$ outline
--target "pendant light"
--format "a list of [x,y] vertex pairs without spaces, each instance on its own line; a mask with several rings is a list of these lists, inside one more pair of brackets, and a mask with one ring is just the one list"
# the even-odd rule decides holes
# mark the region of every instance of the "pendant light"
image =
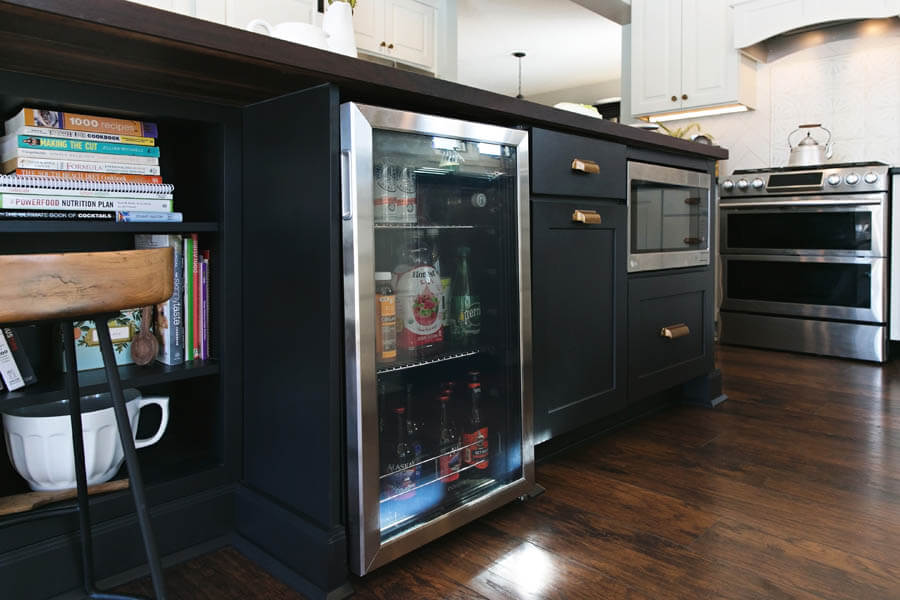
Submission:
[[526,56],[526,53],[521,51],[512,52],[512,56],[516,57],[518,61],[518,92],[516,96],[517,99],[523,99],[522,90],[522,63],[521,59]]

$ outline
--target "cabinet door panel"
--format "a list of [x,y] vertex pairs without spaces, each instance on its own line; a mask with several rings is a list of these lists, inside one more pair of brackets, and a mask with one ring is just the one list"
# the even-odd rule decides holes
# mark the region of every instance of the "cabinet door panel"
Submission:
[[387,0],[385,18],[385,34],[388,44],[393,44],[394,48],[389,48],[388,55],[394,59],[412,63],[430,69],[434,68],[435,46],[435,9],[431,6],[412,0]]
[[[571,196],[624,200],[626,196],[626,146],[612,142],[537,128],[533,128],[531,134],[531,185],[533,193],[542,195]],[[598,165],[599,173],[586,173],[573,170],[572,165],[574,159],[592,161]]]
[[[535,200],[532,204],[532,273],[534,396],[534,442],[539,443],[619,410],[624,405],[625,339],[622,317],[625,306],[625,208],[622,204],[608,203]],[[594,209],[601,215],[602,223],[594,225],[576,224],[571,219],[575,209]]]
[[[630,278],[628,285],[629,398],[633,401],[682,383],[713,369],[712,344],[713,276],[711,270]],[[663,329],[685,324],[688,330],[681,330],[685,335],[670,338],[663,335]]]
[[681,109],[682,79],[682,23],[681,2],[674,0],[645,0],[632,4],[631,51],[632,60],[631,97],[632,114],[641,115]]
[[384,28],[385,0],[368,0],[364,2],[358,2],[353,13],[353,19],[356,42],[358,49],[372,53],[383,54],[381,43],[387,43]]
[[682,0],[683,26],[683,40],[682,93],[688,97],[682,102],[683,108],[701,107],[733,101],[738,98],[738,72],[739,54],[733,44],[733,10],[725,0]]

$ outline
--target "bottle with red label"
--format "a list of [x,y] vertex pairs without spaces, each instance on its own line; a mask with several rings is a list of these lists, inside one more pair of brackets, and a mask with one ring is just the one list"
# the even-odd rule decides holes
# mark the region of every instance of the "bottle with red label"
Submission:
[[482,392],[478,371],[469,371],[469,380],[468,387],[471,403],[471,411],[463,435],[463,464],[467,467],[472,467],[471,472],[475,473],[474,469],[481,471],[488,469],[488,457],[489,453],[488,438],[488,426],[482,422],[480,411],[480,404]]
[[414,496],[417,484],[414,453],[407,441],[407,430],[405,408],[401,406],[393,409],[397,422],[397,435],[396,442],[391,448],[385,470],[387,476],[383,478],[383,497],[398,500],[405,500]]
[[460,439],[453,422],[448,414],[450,397],[446,392],[439,395],[440,407],[440,440],[439,449],[440,453],[438,475],[445,484],[459,479],[459,473],[461,458],[459,450],[460,444]]
[[395,284],[393,288],[396,296],[397,316],[397,345],[405,360],[412,361],[424,359],[442,351],[444,338],[443,324],[440,318],[440,300],[442,293],[442,284],[438,272],[432,262],[432,252],[423,236],[415,236],[401,254],[401,263],[394,270]]

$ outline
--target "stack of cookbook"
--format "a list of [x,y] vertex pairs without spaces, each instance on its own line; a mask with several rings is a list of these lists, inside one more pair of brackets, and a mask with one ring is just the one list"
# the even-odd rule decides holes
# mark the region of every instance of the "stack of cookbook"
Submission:
[[35,220],[79,220],[137,222],[180,222],[183,214],[173,211],[173,185],[163,183],[160,173],[157,124],[148,122],[90,115],[84,115],[25,107],[5,122],[5,135],[0,140],[0,220],[26,219]]

